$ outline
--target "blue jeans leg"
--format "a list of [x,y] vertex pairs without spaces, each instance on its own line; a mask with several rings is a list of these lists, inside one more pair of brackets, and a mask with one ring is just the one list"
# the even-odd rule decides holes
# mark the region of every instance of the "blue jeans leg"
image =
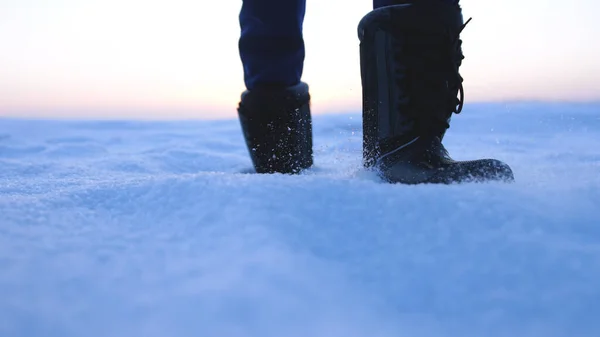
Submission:
[[299,83],[302,76],[305,53],[305,49],[303,37],[303,24],[305,13],[305,0],[243,0],[241,11],[239,15],[239,20],[241,31],[241,36],[239,40],[239,50],[244,72],[244,81],[248,90],[261,86],[290,86]]

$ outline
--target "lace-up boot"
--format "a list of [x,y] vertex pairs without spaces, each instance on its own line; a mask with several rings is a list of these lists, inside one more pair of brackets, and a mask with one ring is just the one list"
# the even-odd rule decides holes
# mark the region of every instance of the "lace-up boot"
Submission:
[[442,143],[452,115],[461,113],[464,96],[459,68],[464,58],[459,35],[465,26],[460,6],[436,0],[419,0],[409,3],[379,8],[366,15],[359,24],[361,75],[363,91],[363,156],[365,168],[376,168],[381,178],[392,183],[418,184],[423,183],[455,183],[471,181],[514,181],[513,173],[508,165],[496,159],[484,159],[468,161],[456,161],[451,158]]

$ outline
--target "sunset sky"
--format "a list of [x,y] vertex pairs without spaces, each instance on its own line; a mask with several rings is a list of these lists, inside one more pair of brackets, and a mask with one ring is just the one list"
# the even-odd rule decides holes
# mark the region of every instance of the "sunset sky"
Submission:
[[[196,118],[233,117],[239,96],[243,90],[242,69],[237,48],[239,33],[238,15],[242,2],[238,0],[0,0],[0,116],[107,118],[121,117],[150,118]],[[461,72],[465,79],[466,103],[480,101],[547,100],[600,100],[600,2],[591,0],[501,0],[462,0],[465,18],[474,17],[462,35],[466,57]],[[360,107],[360,84],[357,23],[371,8],[371,0],[307,0],[307,13],[305,22],[306,58],[304,79],[311,86],[314,112],[358,111]]]

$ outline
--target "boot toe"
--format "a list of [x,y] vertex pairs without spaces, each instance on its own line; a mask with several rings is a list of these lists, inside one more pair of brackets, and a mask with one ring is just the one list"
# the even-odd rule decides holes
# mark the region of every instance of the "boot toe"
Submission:
[[514,173],[509,165],[499,160],[493,159],[489,159],[484,161],[484,167],[479,169],[480,173],[480,176],[487,180],[494,180],[508,182],[515,182]]
[[501,161],[493,159],[482,159],[484,160],[464,161],[455,161],[449,162],[443,165],[436,166],[423,162],[399,161],[391,165],[384,167],[379,166],[379,176],[385,181],[390,183],[413,184],[438,184],[479,183],[496,181],[505,182],[514,182],[514,176],[513,172],[509,165]]
[[472,182],[479,183],[498,181],[499,182],[514,182],[514,176],[513,172],[509,165],[499,160],[493,159],[480,159],[482,160],[464,161],[458,161],[441,167],[437,170],[436,174],[431,177],[430,182],[435,183],[443,183],[447,184]]

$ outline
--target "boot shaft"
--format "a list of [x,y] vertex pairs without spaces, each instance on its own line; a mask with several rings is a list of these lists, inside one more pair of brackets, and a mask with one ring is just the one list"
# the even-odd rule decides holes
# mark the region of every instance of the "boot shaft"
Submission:
[[246,144],[254,167],[257,173],[297,173],[313,164],[312,137],[312,121],[310,111],[310,96],[307,85],[302,82],[294,86],[285,88],[279,87],[262,87],[247,91],[243,93],[238,110],[239,119]]
[[386,7],[375,10],[365,16],[361,21],[358,28],[360,44],[361,74],[363,93],[363,153],[366,167],[372,166],[379,155],[392,150],[410,141],[416,137],[435,134],[441,138],[449,125],[449,119],[453,112],[457,112],[458,95],[462,80],[458,72],[462,57],[459,35],[464,23],[460,7],[435,0],[420,0],[414,3]]

